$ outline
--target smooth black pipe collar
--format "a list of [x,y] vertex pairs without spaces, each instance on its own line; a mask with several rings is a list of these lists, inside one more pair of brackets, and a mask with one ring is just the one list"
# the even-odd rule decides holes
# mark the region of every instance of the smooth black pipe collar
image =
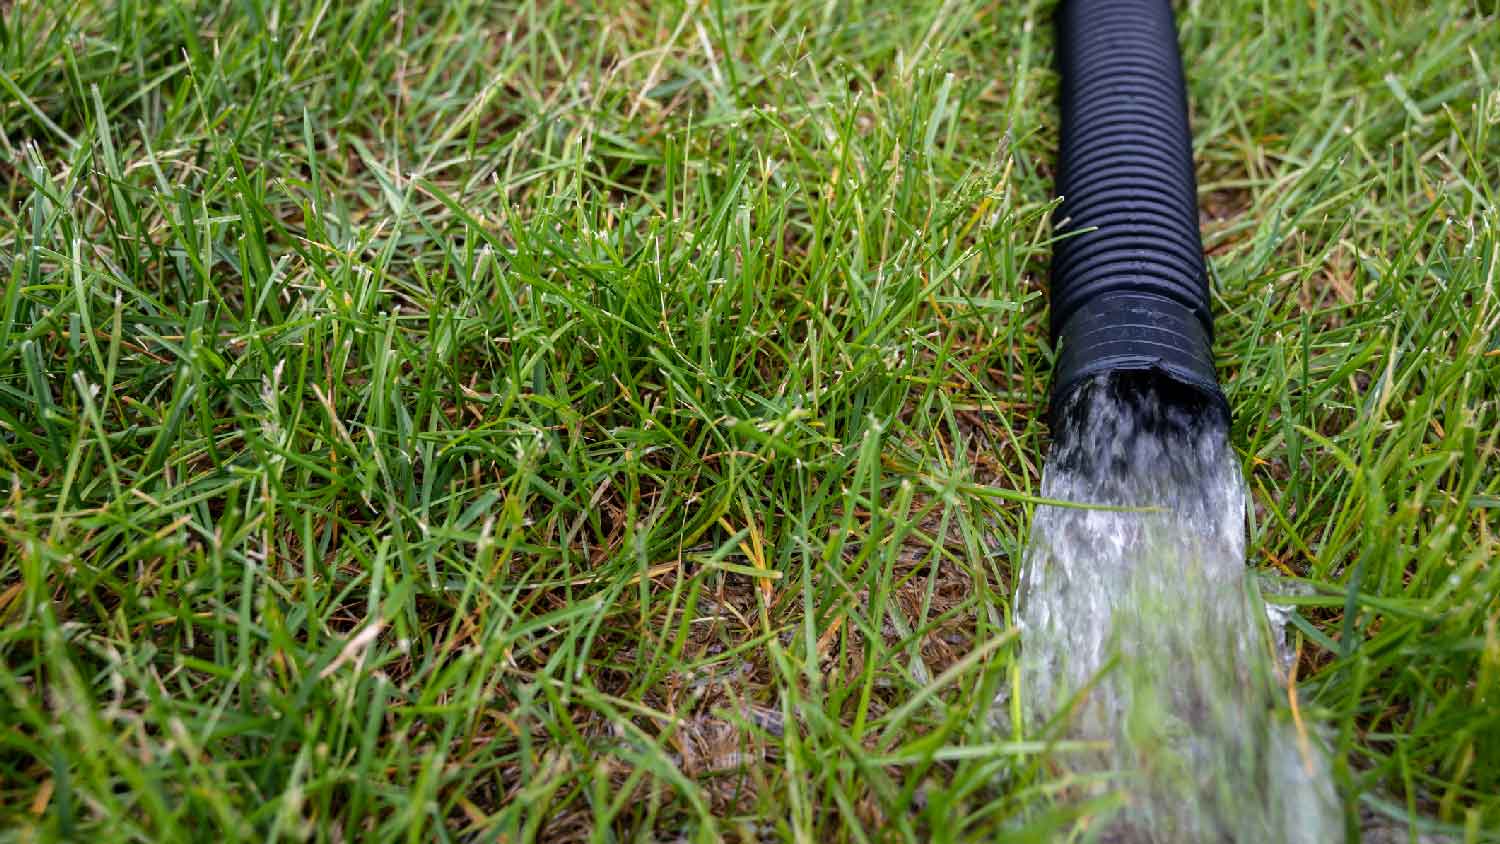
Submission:
[[1056,14],[1059,71],[1061,76],[1061,139],[1056,184],[1061,200],[1053,221],[1058,236],[1051,265],[1051,329],[1057,356],[1052,389],[1053,416],[1073,390],[1095,375],[1111,372],[1152,372],[1178,382],[1228,411],[1214,369],[1208,281],[1202,252],[1185,82],[1169,0],[1060,0]]

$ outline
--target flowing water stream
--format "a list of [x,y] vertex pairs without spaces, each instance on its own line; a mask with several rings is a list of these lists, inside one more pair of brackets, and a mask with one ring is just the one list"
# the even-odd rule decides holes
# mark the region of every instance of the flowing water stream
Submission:
[[1317,736],[1289,716],[1276,640],[1285,638],[1247,593],[1245,491],[1221,411],[1147,375],[1102,377],[1075,390],[1061,411],[1043,480],[1043,497],[1092,507],[1039,506],[1017,596],[1023,636],[1022,683],[1024,709],[1031,726],[1060,725],[1057,734],[1100,749],[1058,755],[1059,764],[1095,790],[1119,793],[1125,804],[1095,840],[1118,842],[1341,842],[1342,819]]

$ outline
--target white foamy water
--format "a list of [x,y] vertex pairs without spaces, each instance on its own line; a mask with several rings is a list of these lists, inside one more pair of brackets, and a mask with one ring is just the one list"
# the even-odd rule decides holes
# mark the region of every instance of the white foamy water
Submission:
[[1063,737],[1093,741],[1100,750],[1059,754],[1058,762],[1071,773],[1096,774],[1097,792],[1118,791],[1126,803],[1100,840],[1119,842],[1339,842],[1344,839],[1341,815],[1317,736],[1289,718],[1268,621],[1247,594],[1245,492],[1221,415],[1144,376],[1109,376],[1077,389],[1063,411],[1043,479],[1043,497],[1094,507],[1038,506],[1018,593],[1022,643],[1022,702],[1032,731],[1057,723]]

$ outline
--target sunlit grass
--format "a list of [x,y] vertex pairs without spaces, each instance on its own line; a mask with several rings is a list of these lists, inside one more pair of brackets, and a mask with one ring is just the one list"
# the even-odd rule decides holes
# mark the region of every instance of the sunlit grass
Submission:
[[[681,3],[117,2],[17,0],[0,17],[0,811],[19,840],[996,840],[1086,839],[1093,803],[1037,814],[1031,807],[1069,787],[1036,736],[995,732],[989,708],[1017,677],[1010,599],[1046,446],[1046,278],[1055,132],[1049,6],[1001,3]],[[1500,573],[1495,536],[1500,230],[1495,201],[1500,89],[1496,19],[1459,2],[1407,8],[1336,3],[1196,3],[1181,10],[1222,368],[1253,501],[1252,566],[1308,581],[1297,603],[1300,714],[1334,734],[1335,777],[1352,825],[1372,811],[1478,842],[1500,824]]]

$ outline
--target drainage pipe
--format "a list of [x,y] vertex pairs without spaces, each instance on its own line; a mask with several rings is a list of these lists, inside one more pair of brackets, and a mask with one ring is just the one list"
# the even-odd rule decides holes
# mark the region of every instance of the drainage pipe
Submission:
[[1051,267],[1051,330],[1057,354],[1052,393],[1054,418],[1073,390],[1096,374],[1130,372],[1163,376],[1189,395],[1229,412],[1217,382],[1212,353],[1212,318],[1201,242],[1185,82],[1169,0],[1061,0],[1056,10],[1057,50],[1061,83],[1061,140],[1055,188],[1062,200],[1054,215],[1055,245]]

